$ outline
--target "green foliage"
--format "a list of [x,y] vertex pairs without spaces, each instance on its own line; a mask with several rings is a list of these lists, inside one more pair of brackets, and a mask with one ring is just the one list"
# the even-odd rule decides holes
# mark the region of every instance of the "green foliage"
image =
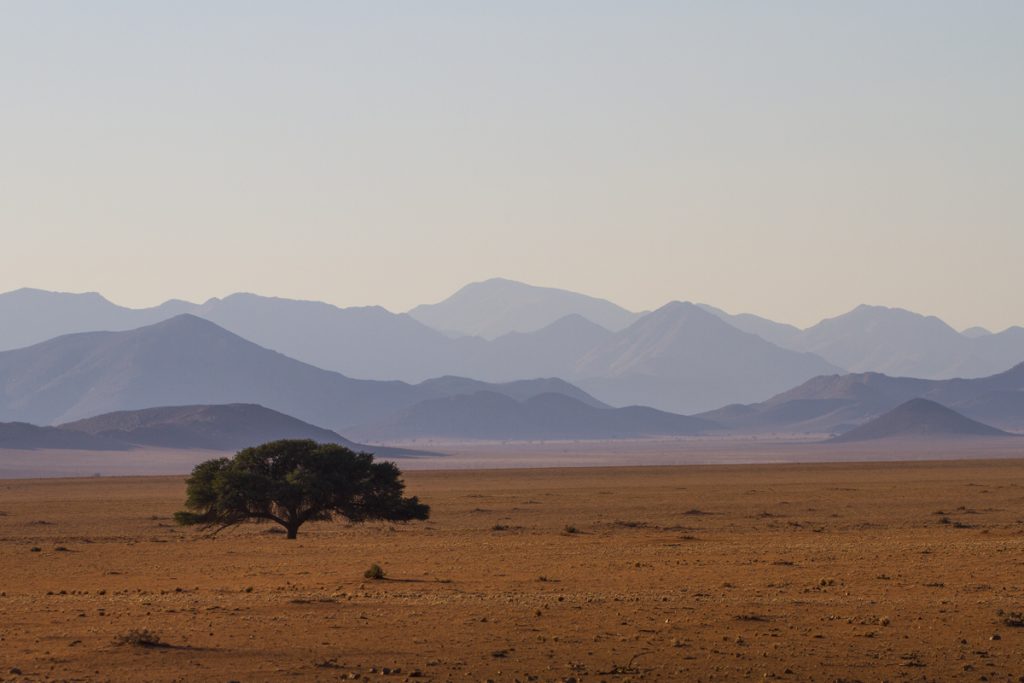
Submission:
[[378,564],[374,563],[363,574],[364,578],[374,580],[381,580],[385,578],[385,572]]
[[295,538],[298,528],[307,521],[324,521],[339,516],[354,522],[373,520],[406,521],[428,519],[430,508],[415,497],[403,498],[404,486],[398,467],[389,462],[374,462],[372,454],[355,452],[338,444],[319,444],[311,440],[281,440],[242,450],[232,458],[213,459],[196,466],[187,482],[186,511],[175,513],[175,519],[179,524],[221,529],[249,521],[278,523],[287,530],[289,538]]

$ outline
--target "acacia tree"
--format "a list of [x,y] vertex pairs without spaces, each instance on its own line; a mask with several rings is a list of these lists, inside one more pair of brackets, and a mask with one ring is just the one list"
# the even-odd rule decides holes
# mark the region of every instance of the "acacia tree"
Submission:
[[338,515],[354,522],[373,520],[407,521],[428,519],[430,507],[419,502],[417,497],[403,497],[404,485],[399,468],[390,462],[374,462],[372,454],[354,451],[336,444],[319,444],[311,440],[280,440],[241,450],[233,457],[210,460],[197,465],[187,481],[186,511],[175,513],[177,523],[219,530],[246,522],[274,522],[286,528],[288,539],[295,539],[299,528],[304,522],[330,520]]

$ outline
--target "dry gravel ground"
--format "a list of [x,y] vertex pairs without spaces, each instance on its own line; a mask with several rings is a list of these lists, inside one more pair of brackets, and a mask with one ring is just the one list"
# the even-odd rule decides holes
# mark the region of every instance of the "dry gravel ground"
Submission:
[[[408,472],[409,489],[434,506],[431,521],[405,525],[324,523],[306,526],[293,543],[266,526],[249,526],[211,538],[174,526],[171,516],[183,499],[181,477],[0,481],[0,680],[239,681],[303,680],[456,681],[725,681],[741,680],[835,681],[1024,681],[1024,628],[1014,615],[1024,610],[1024,460],[999,461]],[[159,636],[158,646],[116,641],[145,628]],[[385,581],[363,580],[363,570],[376,561],[388,572]]]

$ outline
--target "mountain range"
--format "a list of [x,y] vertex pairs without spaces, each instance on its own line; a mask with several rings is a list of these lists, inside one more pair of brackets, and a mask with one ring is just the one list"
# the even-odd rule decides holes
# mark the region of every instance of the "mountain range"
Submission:
[[396,381],[357,380],[309,365],[259,346],[194,315],[184,314],[155,324],[124,332],[92,332],[67,335],[25,348],[0,353],[0,421],[21,421],[47,425],[75,420],[115,411],[164,406],[203,404],[256,403],[315,424],[338,430],[364,422],[379,420],[423,400],[486,389],[521,399],[542,393],[563,392],[596,405],[601,404],[569,384],[557,379],[523,381],[489,385],[473,380],[441,378],[414,385]]
[[0,295],[0,349],[20,349],[64,334],[91,331],[129,331],[187,313],[211,322],[251,342],[317,368],[339,373],[351,380],[391,380],[417,385],[440,376],[468,377],[490,383],[555,376],[580,387],[601,403],[618,407],[638,404],[678,413],[704,412],[724,405],[758,403],[818,375],[869,372],[933,379],[989,376],[1024,360],[1024,328],[1015,327],[996,334],[975,327],[961,334],[939,319],[897,309],[865,305],[804,330],[749,314],[732,315],[708,305],[672,302],[650,313],[634,313],[605,300],[566,291],[495,279],[466,286],[444,301],[395,314],[380,307],[340,308],[320,302],[290,300],[240,293],[198,304],[173,300],[152,308],[134,309],[117,306],[97,294],[67,294],[24,289]]
[[[558,377],[582,386],[602,402],[619,407],[640,404],[674,412],[700,411],[727,403],[761,400],[818,374],[841,370],[808,353],[790,351],[737,329],[690,304],[676,302],[639,317],[618,332],[610,330],[577,313],[567,314],[532,332],[510,332],[491,340],[475,337],[451,338],[403,314],[392,314],[381,308],[343,309],[319,303],[237,294],[192,307],[190,315],[208,320],[252,342],[318,368],[339,372],[347,377],[419,383],[440,376],[470,377],[489,382],[509,382],[525,378]],[[0,296],[0,318],[7,321],[0,329],[0,348],[7,348],[57,332],[79,332],[76,328],[128,331],[190,305],[174,301],[151,309],[125,309],[92,294],[79,295],[20,290]]]
[[369,436],[379,441],[427,436],[510,439],[575,438],[695,434],[717,427],[707,421],[640,407],[613,409],[560,378],[494,383],[455,377],[437,378],[414,385],[396,381],[357,380],[305,364],[259,346],[196,316],[186,314],[130,331],[69,334],[26,348],[0,353],[0,419],[59,427],[119,443],[232,450],[253,440],[298,436],[346,443],[338,432]]

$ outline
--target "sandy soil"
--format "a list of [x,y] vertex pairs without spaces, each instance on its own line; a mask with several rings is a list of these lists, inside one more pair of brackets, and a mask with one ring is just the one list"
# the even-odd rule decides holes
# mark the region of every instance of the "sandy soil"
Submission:
[[[265,526],[249,526],[211,539],[170,522],[184,495],[181,478],[0,480],[0,679],[243,681],[365,679],[387,681],[609,681],[646,680],[935,681],[1024,680],[1024,632],[1009,615],[1024,610],[1024,460],[999,461],[408,472],[409,489],[434,506],[432,521],[407,525],[323,523],[307,526],[292,543]],[[164,646],[150,647],[115,642],[134,629],[152,629]],[[388,579],[365,581],[361,574],[374,561],[384,566]]]

